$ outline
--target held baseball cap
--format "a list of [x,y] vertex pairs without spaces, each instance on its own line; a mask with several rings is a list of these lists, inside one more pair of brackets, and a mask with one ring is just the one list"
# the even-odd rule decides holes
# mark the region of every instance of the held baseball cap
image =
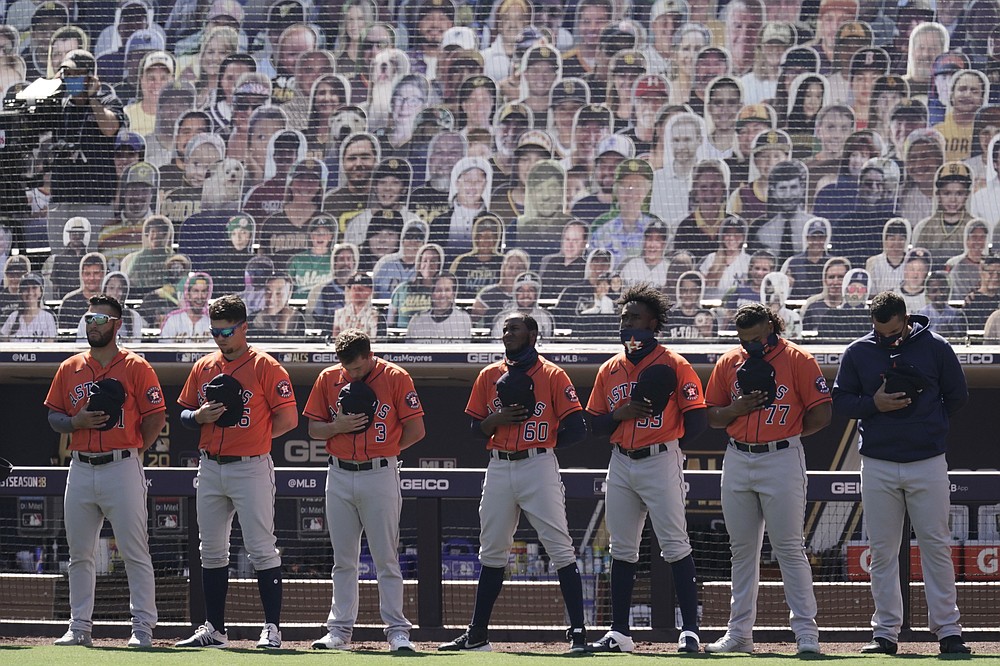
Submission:
[[636,98],[652,97],[665,98],[669,98],[669,85],[664,77],[657,75],[647,75],[638,79],[635,85],[634,94]]
[[762,30],[760,39],[760,43],[764,44],[771,43],[777,43],[789,46],[795,43],[796,39],[796,30],[792,24],[785,22],[776,21],[767,23]]
[[611,134],[603,139],[598,143],[597,152],[598,157],[611,153],[617,154],[627,159],[632,159],[635,154],[635,150],[633,142],[626,136],[619,134]]

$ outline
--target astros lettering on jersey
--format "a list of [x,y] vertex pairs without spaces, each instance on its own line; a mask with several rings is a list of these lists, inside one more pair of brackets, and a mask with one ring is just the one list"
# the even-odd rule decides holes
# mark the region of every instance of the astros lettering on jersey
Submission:
[[[582,410],[576,391],[565,371],[539,355],[538,362],[526,372],[534,384],[536,404],[535,410],[524,422],[498,426],[488,442],[487,449],[492,450],[517,451],[536,447],[554,448],[560,421],[575,412]],[[496,383],[509,368],[503,360],[485,367],[475,381],[465,412],[479,421],[502,408],[496,389]]]
[[296,404],[288,372],[276,361],[266,354],[260,353],[252,348],[233,361],[226,360],[221,351],[210,352],[195,363],[178,399],[178,404],[193,411],[206,402],[205,387],[217,374],[224,373],[235,378],[243,387],[243,416],[238,424],[229,428],[204,423],[200,430],[199,448],[214,455],[250,456],[268,454],[271,449],[272,413],[287,405]]
[[[775,369],[776,395],[772,405],[735,418],[725,429],[734,440],[749,443],[757,443],[781,440],[802,434],[803,415],[815,406],[831,400],[829,388],[817,362],[809,353],[781,337],[777,346],[764,357]],[[723,355],[714,367],[706,389],[706,401],[709,406],[727,407],[742,394],[735,374],[748,356],[742,348],[734,348]]]
[[653,414],[649,419],[631,419],[620,422],[610,437],[610,441],[627,449],[637,449],[681,438],[684,434],[683,414],[691,410],[705,408],[705,401],[702,394],[700,380],[689,362],[677,353],[661,345],[636,364],[628,362],[624,351],[603,363],[597,374],[594,387],[587,405],[587,411],[595,416],[611,413],[620,406],[627,404],[641,372],[652,365],[666,365],[672,367],[677,376],[677,388],[661,414]]
[[[402,432],[402,424],[414,418],[422,417],[424,413],[410,375],[399,366],[374,357],[374,366],[364,381],[375,393],[378,403],[372,424],[365,431],[355,434],[343,433],[326,440],[326,449],[330,455],[340,459],[356,461],[366,461],[374,458],[397,456],[400,452],[399,443]],[[329,422],[333,420],[338,409],[338,402],[341,389],[353,380],[341,365],[337,364],[323,370],[317,378],[307,401],[303,414],[313,421]]]
[[56,373],[44,404],[50,409],[72,417],[84,409],[89,397],[91,385],[105,378],[117,379],[125,388],[126,396],[119,422],[111,430],[81,429],[72,432],[69,449],[89,453],[141,447],[143,443],[140,427],[143,419],[150,414],[165,411],[166,407],[158,378],[149,363],[131,351],[119,349],[118,353],[106,367],[94,359],[89,351],[77,354],[63,361]]

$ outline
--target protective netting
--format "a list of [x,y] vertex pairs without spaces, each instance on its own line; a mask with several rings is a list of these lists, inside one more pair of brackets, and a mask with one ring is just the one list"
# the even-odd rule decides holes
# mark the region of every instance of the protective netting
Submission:
[[[0,620],[62,620],[68,618],[67,551],[59,498],[2,498],[0,525]],[[867,580],[869,556],[860,508],[851,502],[810,502],[807,509],[806,552],[811,562],[820,629],[868,629],[873,606]],[[283,561],[285,622],[323,623],[330,608],[332,554],[320,497],[277,499],[277,534]],[[953,554],[963,626],[970,628],[993,626],[1000,575],[998,564],[1000,504],[953,505]],[[526,629],[567,626],[557,577],[535,532],[523,516],[511,552],[506,582],[492,618],[492,625]],[[197,544],[188,540],[187,509],[190,498],[151,498],[150,503],[150,548],[156,574],[158,608],[161,621],[189,621],[191,556],[197,557]],[[440,537],[442,565],[442,624],[464,626],[471,618],[479,572],[477,499],[448,499]],[[705,503],[689,506],[688,520],[700,586],[700,609],[703,627],[724,627],[729,616],[730,576],[728,539],[719,508]],[[590,627],[610,624],[610,562],[603,513],[596,501],[568,500],[567,514],[583,580],[586,621]],[[97,609],[94,620],[128,621],[128,589],[121,558],[107,524],[97,547]],[[259,622],[260,608],[255,571],[246,556],[238,524],[233,529],[227,618],[232,622]],[[417,577],[417,536],[422,524],[413,500],[404,500],[399,553],[405,582],[405,612],[410,620],[419,624],[418,595],[435,593]],[[762,552],[757,627],[788,628],[788,618],[778,564],[766,538]],[[650,571],[659,552],[648,524],[642,539],[631,617],[633,627],[651,627],[654,599],[665,591]],[[375,568],[364,541],[359,569],[360,588],[359,625],[380,625]],[[916,542],[912,544],[909,610],[915,627],[925,626],[926,610]]]
[[675,302],[665,334],[676,341],[713,339],[732,330],[733,311],[746,302],[765,302],[781,315],[790,339],[849,340],[870,329],[865,302],[880,290],[893,290],[951,341],[1000,341],[1000,258],[991,253],[999,205],[1000,56],[994,31],[1000,12],[993,1],[925,3],[673,0],[618,2],[611,0],[308,0],[168,2],[7,2],[0,29],[0,86],[7,90],[0,116],[0,339],[43,341],[84,339],[80,319],[90,295],[107,291],[130,306],[121,333],[128,342],[208,340],[206,303],[225,293],[241,293],[249,308],[251,338],[316,342],[356,325],[382,341],[485,340],[495,337],[507,310],[531,311],[546,338],[605,341],[617,334],[616,296],[631,283],[650,281]]

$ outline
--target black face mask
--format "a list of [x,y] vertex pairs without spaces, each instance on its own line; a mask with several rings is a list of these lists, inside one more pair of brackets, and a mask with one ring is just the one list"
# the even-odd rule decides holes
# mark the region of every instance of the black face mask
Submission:
[[903,330],[896,334],[888,336],[884,336],[878,333],[873,327],[874,337],[877,345],[884,348],[891,349],[897,348],[901,344],[908,325],[908,316],[905,321]]
[[743,349],[752,357],[762,358],[772,351],[778,344],[778,334],[771,332],[764,343],[757,340],[744,342],[740,342]]

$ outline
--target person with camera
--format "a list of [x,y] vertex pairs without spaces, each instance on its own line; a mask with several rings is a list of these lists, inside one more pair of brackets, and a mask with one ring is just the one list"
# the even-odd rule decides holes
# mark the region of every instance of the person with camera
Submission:
[[96,73],[96,60],[90,52],[78,49],[69,52],[59,66],[58,76],[62,79],[65,97],[60,112],[54,120],[51,162],[51,200],[48,212],[48,243],[51,248],[61,248],[64,223],[72,216],[86,217],[92,225],[92,237],[96,238],[102,226],[110,219],[117,180],[114,161],[116,134],[128,124],[122,104],[111,87],[101,83]]
[[66,483],[64,503],[66,536],[69,549],[69,585],[70,619],[68,631],[54,643],[59,646],[92,646],[91,634],[96,582],[96,543],[106,516],[110,522],[119,551],[126,565],[133,628],[128,647],[152,648],[152,633],[157,621],[154,574],[148,544],[147,517],[147,491],[141,454],[155,442],[166,422],[166,407],[160,383],[151,365],[133,352],[119,348],[116,337],[122,324],[123,304],[109,295],[99,294],[89,298],[89,308],[84,318],[89,349],[63,361],[56,373],[45,401],[50,427],[57,432],[70,435],[69,448],[72,458]]
[[871,587],[875,608],[872,620],[873,640],[860,649],[863,654],[896,654],[904,612],[900,586],[899,555],[904,517],[908,513],[918,543],[928,611],[928,629],[938,637],[941,654],[959,654],[972,652],[962,639],[949,525],[950,491],[946,453],[950,418],[968,401],[968,388],[962,367],[950,343],[930,329],[926,315],[908,314],[904,299],[897,294],[886,290],[873,297],[870,308],[873,330],[849,345],[843,354],[833,389],[833,409],[842,417],[858,420],[863,510],[871,549]]

